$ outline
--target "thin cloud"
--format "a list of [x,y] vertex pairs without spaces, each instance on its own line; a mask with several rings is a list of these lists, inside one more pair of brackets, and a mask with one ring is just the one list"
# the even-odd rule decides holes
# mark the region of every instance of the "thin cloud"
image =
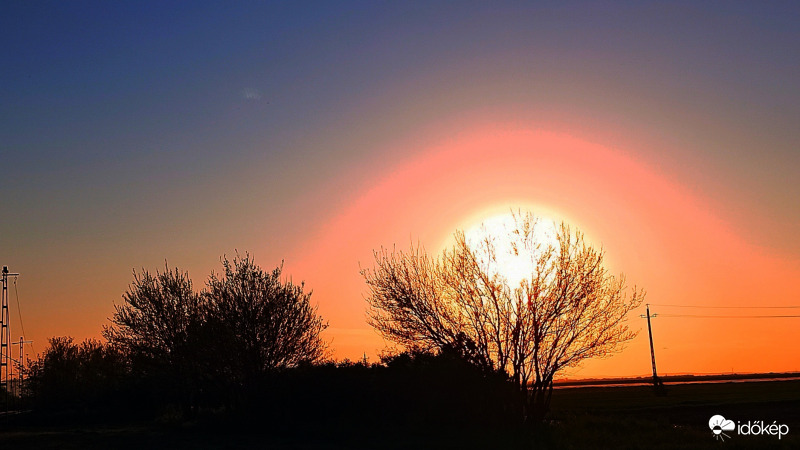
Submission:
[[262,97],[261,93],[259,90],[252,88],[246,88],[242,90],[242,95],[244,99],[249,100],[260,100]]

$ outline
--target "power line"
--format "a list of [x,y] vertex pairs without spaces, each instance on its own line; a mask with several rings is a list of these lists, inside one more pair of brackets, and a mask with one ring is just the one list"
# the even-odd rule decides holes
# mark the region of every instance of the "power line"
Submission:
[[800,315],[703,315],[681,314],[666,314],[662,313],[658,315],[659,317],[688,318],[727,318],[725,319],[748,318],[800,318]]
[[17,277],[15,277],[14,280],[14,287],[17,306],[17,309],[21,328],[23,336],[26,336],[23,323],[21,314],[21,310],[18,296],[17,283]]
[[[24,327],[19,300],[17,285],[17,276],[14,279],[14,287],[17,306],[18,316],[19,314],[20,327],[22,331],[22,336],[27,336]],[[35,354],[35,349],[33,346],[33,340],[29,341],[24,341],[29,343],[34,354]],[[20,358],[22,361],[24,352],[22,346],[20,348]]]
[[668,307],[689,308],[714,309],[800,309],[800,305],[774,306],[732,306],[728,305],[722,306],[689,305],[668,304],[649,304],[652,306]]

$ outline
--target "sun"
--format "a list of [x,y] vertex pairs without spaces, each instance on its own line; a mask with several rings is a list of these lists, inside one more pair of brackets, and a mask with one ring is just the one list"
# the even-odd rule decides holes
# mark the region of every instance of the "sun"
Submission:
[[[522,225],[526,214],[509,212],[487,217],[478,223],[473,224],[464,230],[466,242],[487,263],[490,275],[497,275],[506,279],[510,287],[516,288],[525,280],[530,278],[535,268],[533,261],[542,250],[550,246],[557,248],[558,242],[555,221],[545,216],[533,215],[533,219],[531,233],[533,242],[539,244],[539,250],[521,245],[520,235],[514,232]],[[487,244],[491,245],[495,251],[490,254],[487,250]]]

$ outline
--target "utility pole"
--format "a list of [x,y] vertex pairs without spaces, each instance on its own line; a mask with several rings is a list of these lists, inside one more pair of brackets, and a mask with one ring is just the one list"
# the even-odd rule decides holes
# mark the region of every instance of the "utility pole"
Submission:
[[[654,388],[658,389],[662,384],[657,374],[655,357],[651,324],[651,316],[649,308],[649,303],[646,306],[646,314],[648,329],[650,348],[651,358],[653,377],[653,382]],[[652,317],[657,317],[657,314],[653,314]],[[639,317],[645,317],[644,315]]]
[[13,345],[19,345],[19,353],[18,367],[19,367],[17,388],[18,396],[20,400],[23,398],[24,392],[24,370],[25,359],[24,348],[24,344],[31,344],[34,342],[31,340],[24,340],[24,336],[20,336],[19,342],[14,342]]
[[9,392],[10,382],[9,384],[10,354],[9,348],[10,340],[10,318],[8,306],[8,276],[18,276],[18,273],[9,273],[7,265],[2,267],[2,303],[0,307],[0,387],[4,388],[6,393],[5,398],[6,414],[8,413],[9,401]]

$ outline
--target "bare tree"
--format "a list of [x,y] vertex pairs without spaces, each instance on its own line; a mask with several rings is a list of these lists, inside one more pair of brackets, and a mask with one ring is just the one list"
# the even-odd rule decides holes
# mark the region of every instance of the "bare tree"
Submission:
[[[456,348],[471,361],[488,365],[491,369],[505,371],[518,388],[524,400],[524,418],[531,422],[540,420],[549,409],[554,376],[563,369],[575,366],[587,358],[604,357],[622,349],[624,344],[636,335],[625,324],[626,315],[641,303],[644,293],[634,288],[628,296],[624,276],[614,277],[603,267],[603,253],[585,243],[583,235],[562,223],[557,233],[555,243],[542,242],[535,232],[539,220],[529,213],[514,216],[515,226],[506,236],[485,236],[481,242],[469,243],[463,232],[455,232],[456,245],[434,260],[417,247],[408,252],[383,250],[375,253],[375,267],[361,271],[370,289],[368,297],[370,324],[386,338],[408,348],[440,351],[445,348]],[[530,275],[513,287],[498,265],[498,238],[511,243],[509,251],[522,256]]]

